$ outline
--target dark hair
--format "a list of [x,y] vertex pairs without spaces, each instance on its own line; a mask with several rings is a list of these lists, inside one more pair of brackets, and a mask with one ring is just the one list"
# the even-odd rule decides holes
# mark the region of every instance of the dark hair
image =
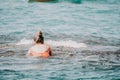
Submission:
[[42,43],[43,45],[44,41],[44,38],[42,32],[40,31],[37,35],[36,37],[35,35],[34,41],[37,43]]

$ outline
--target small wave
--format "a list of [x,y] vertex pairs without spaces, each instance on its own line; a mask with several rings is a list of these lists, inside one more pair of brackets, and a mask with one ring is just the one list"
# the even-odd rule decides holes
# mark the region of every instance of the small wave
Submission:
[[119,4],[120,2],[120,0],[83,0],[81,1],[86,1],[99,3],[110,4]]
[[6,51],[0,52],[0,57],[7,57],[15,55],[15,52],[13,51],[8,51],[10,50]]
[[54,46],[61,46],[68,47],[79,48],[83,48],[87,47],[87,45],[83,43],[78,43],[74,41],[70,40],[66,41],[55,41],[49,40],[45,42],[48,44]]
[[3,69],[5,70],[0,70],[0,74],[2,75],[3,73],[5,75],[6,73],[6,75],[11,73],[15,73],[17,71],[9,69]]

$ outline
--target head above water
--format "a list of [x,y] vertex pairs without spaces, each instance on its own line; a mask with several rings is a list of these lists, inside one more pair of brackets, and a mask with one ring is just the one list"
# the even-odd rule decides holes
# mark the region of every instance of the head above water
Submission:
[[44,44],[44,39],[43,35],[41,31],[40,31],[35,35],[34,39],[35,43],[39,43]]

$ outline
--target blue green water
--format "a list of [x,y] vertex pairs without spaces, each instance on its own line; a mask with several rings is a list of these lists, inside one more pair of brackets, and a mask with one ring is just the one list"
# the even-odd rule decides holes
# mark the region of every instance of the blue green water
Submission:
[[[28,2],[28,0],[0,0],[0,80],[119,80],[120,78],[120,0],[80,0],[82,1],[76,0],[59,0],[55,2],[48,2],[44,3],[40,2]],[[40,30],[42,30],[45,38],[45,43],[50,45],[52,49],[53,56],[47,59],[39,58],[29,58],[25,56],[28,50],[33,44],[33,36]]]

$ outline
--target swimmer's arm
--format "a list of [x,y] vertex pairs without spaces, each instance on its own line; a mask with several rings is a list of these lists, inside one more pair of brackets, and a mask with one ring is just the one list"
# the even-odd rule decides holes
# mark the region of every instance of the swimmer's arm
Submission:
[[49,55],[51,56],[52,55],[52,51],[50,49]]
[[31,56],[32,55],[31,51],[32,53],[31,48],[26,55],[27,56]]
[[51,57],[52,53],[50,46],[48,50],[49,50],[49,54]]

